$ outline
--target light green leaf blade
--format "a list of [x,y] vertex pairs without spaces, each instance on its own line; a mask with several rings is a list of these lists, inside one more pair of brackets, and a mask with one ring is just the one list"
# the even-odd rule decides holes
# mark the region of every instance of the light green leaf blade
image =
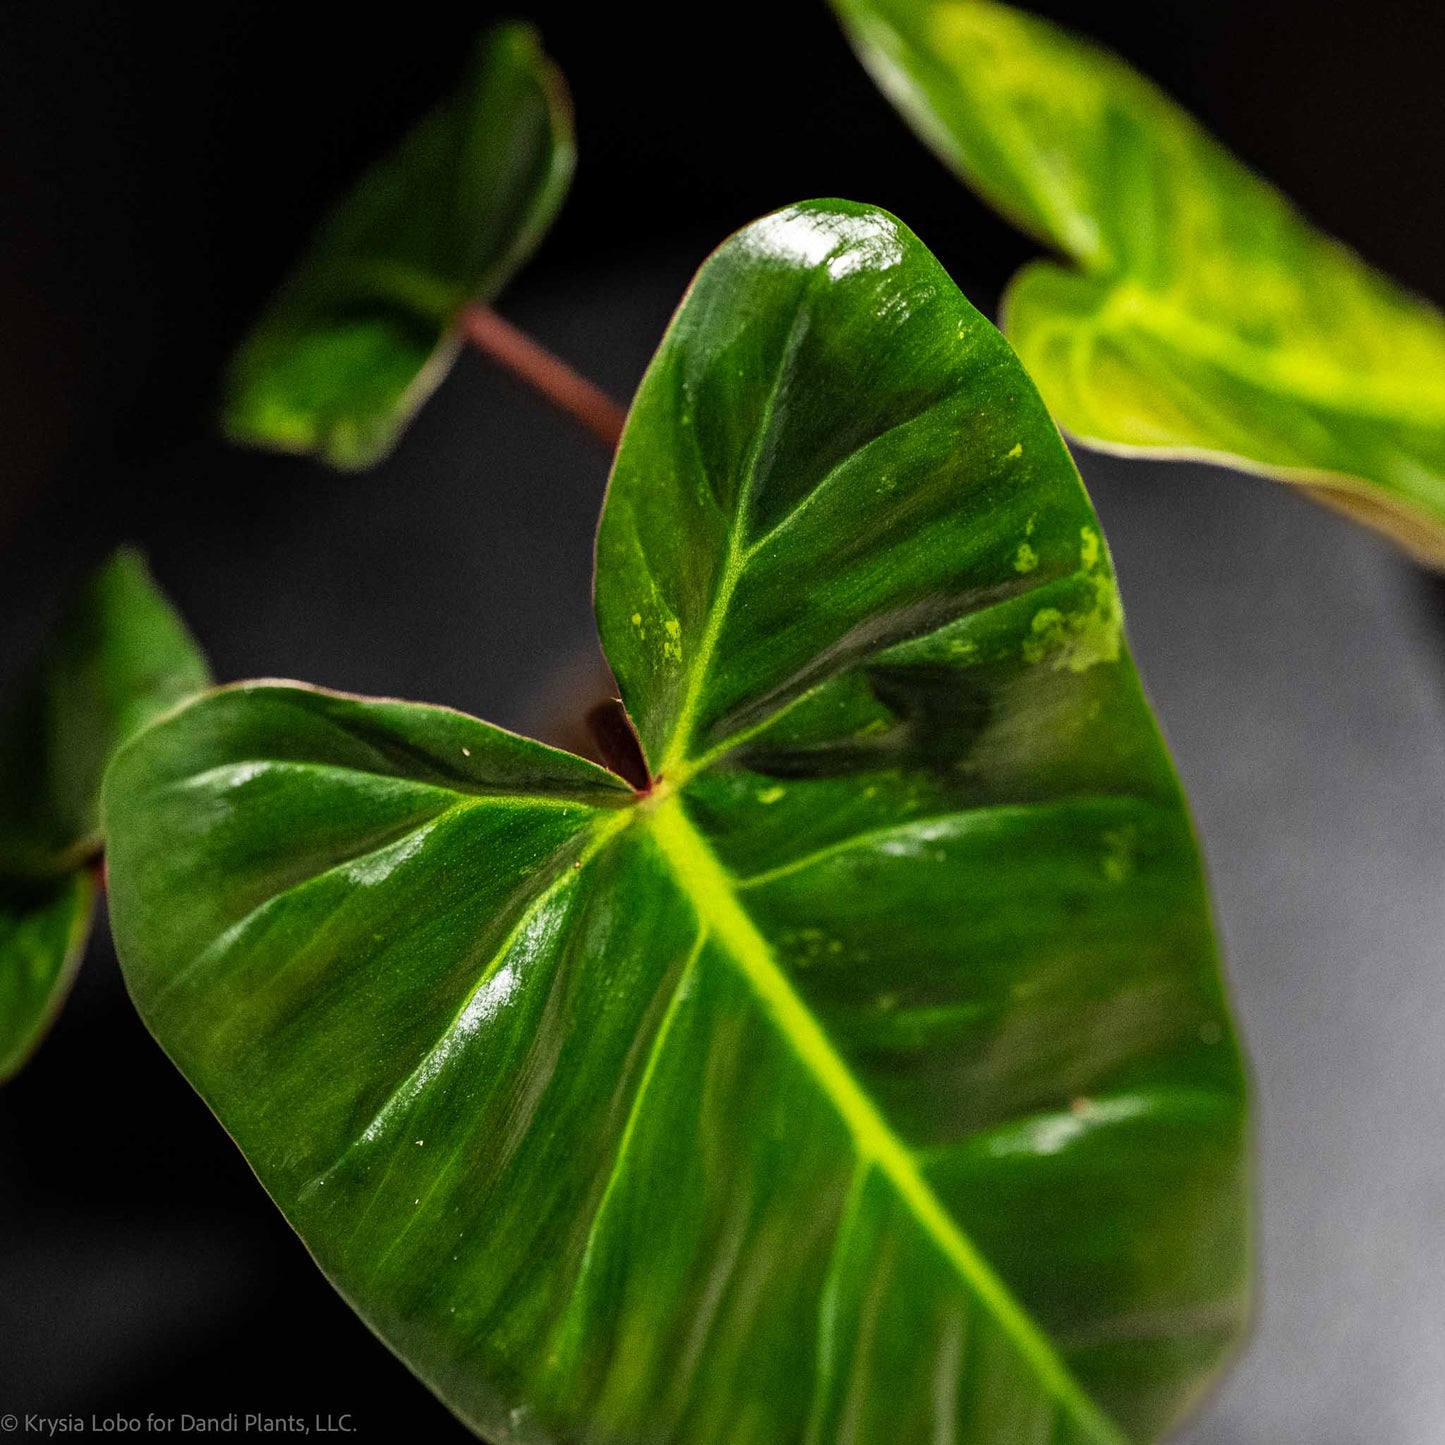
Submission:
[[85,945],[94,892],[90,869],[101,846],[100,795],[104,770],[117,747],[157,715],[210,685],[208,667],[175,610],[155,585],[139,553],[122,548],[91,578],[60,619],[32,674],[0,718],[0,1080],[13,1073],[33,1049],[62,1002]]
[[236,441],[290,452],[311,453],[338,469],[364,469],[383,458],[450,367],[458,346],[454,323],[465,304],[492,300],[530,256],[561,206],[575,164],[571,112],[564,81],[529,26],[508,23],[485,34],[457,91],[418,124],[397,151],[368,172],[330,218],[233,360],[227,386],[224,429]]
[[1073,262],[1073,269],[1038,261],[1016,276],[1003,303],[1004,327],[1060,424],[1086,444],[1104,449],[1213,460],[1299,483],[1317,499],[1387,533],[1424,561],[1445,566],[1445,317],[1308,224],[1282,195],[1239,163],[1165,95],[1112,54],[1032,16],[982,0],[833,0],[857,49],[881,87],[939,155],[1001,212]]
[[1198,855],[1179,790],[1128,657],[1107,550],[1066,449],[1017,360],[904,226],[867,207],[820,201],[766,218],[723,245],[696,279],[637,395],[598,535],[597,610],[610,659],[658,780],[640,796],[590,765],[441,710],[263,685],[214,692],[149,730],[119,756],[107,782],[113,921],[128,984],[149,1026],[232,1133],[330,1277],[400,1355],[488,1440],[510,1442],[879,1442],[939,1438],[976,1445],[1150,1439],[1198,1393],[1240,1329],[1248,1280],[1244,1084],[1217,964]]

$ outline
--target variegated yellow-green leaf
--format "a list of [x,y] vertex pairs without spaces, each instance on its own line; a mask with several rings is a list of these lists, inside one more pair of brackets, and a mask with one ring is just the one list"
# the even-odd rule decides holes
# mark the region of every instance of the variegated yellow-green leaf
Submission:
[[447,371],[457,351],[456,316],[468,302],[492,300],[530,255],[555,216],[572,174],[574,156],[569,99],[560,73],[546,57],[532,28],[510,23],[486,33],[457,92],[419,123],[396,152],[367,173],[324,227],[232,362],[224,418],[226,432],[235,440],[285,451],[312,453],[337,468],[365,468],[383,457]]
[[35,671],[0,718],[0,1081],[14,1073],[33,1050],[61,1003],[85,946],[95,889],[90,870],[101,845],[100,794],[103,771],[117,747],[158,714],[209,685],[207,666],[174,609],[157,589],[138,553],[124,548],[97,573],[74,600],[47,643]]
[[1116,57],[1033,16],[983,0],[833,0],[862,58],[881,86],[938,154],[1000,211],[1073,263],[1035,262],[1014,278],[1002,306],[1005,329],[1060,424],[1088,446],[1213,460],[1297,482],[1317,498],[1389,534],[1423,560],[1445,566],[1445,319],[1435,308],[1391,283],[1344,246],[1315,230],[1278,192],[1239,163],[1166,96]]
[[633,404],[600,525],[595,596],[601,634],[649,765],[643,789],[578,759],[443,709],[260,683],[215,691],[147,730],[116,758],[106,788],[113,923],[129,988],[148,1025],[229,1130],[330,1278],[398,1354],[493,1445],[899,1445],[1111,1445],[1156,1437],[1199,1394],[1242,1327],[1248,1284],[1245,1090],[1217,962],[1200,863],[1181,793],[1130,661],[1108,551],[1067,450],[1017,359],[909,231],[882,211],[831,200],[793,207],[745,228],[703,266]]

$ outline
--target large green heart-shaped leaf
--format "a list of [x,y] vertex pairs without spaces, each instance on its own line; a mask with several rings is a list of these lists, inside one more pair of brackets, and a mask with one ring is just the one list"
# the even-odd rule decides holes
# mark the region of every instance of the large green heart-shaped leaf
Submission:
[[260,683],[218,691],[150,729],[118,757],[107,785],[113,920],[129,987],[148,1025],[232,1133],[328,1275],[385,1340],[465,1419],[494,1442],[1108,1442],[1153,1436],[1198,1393],[1240,1329],[1248,1283],[1244,1092],[1191,824],[1126,650],[1108,552],[1070,457],[1016,358],[912,234],[884,212],[820,201],[768,216],[724,244],[695,280],[634,402],[599,531],[596,611],[654,780],[639,794],[590,764],[445,710]]
[[52,634],[34,671],[0,719],[0,1081],[12,1075],[28,1057],[60,1005],[85,947],[95,888],[89,872],[101,846],[100,795],[103,772],[117,746],[161,712],[210,685],[206,664],[177,613],[156,587],[138,553],[124,548],[109,560],[74,599]]
[[492,300],[533,251],[557,212],[571,177],[574,158],[570,105],[562,75],[544,54],[534,30],[512,23],[487,32],[458,91],[416,126],[398,151],[370,171],[327,223],[233,360],[223,421],[228,434],[238,441],[293,452],[311,452],[337,468],[365,468],[382,458],[446,373],[457,351],[456,315],[470,302]]
[[1060,424],[1090,446],[1219,461],[1303,484],[1318,499],[1388,533],[1425,561],[1445,566],[1445,317],[1305,222],[1284,197],[1240,164],[1162,93],[1113,55],[1033,17],[985,0],[833,0],[863,60],[887,94],[939,155],[1007,217],[1072,260],[1075,269],[1038,261],[1016,276],[1003,303],[1004,327]]

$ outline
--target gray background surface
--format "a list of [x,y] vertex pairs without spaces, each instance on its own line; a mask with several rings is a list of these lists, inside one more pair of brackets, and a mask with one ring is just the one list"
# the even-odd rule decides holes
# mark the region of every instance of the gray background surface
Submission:
[[1085,455],[1083,469],[1114,551],[1135,653],[1185,782],[1205,846],[1232,985],[1251,1056],[1257,1103],[1259,1292],[1257,1326],[1234,1372],[1184,1438],[1195,1445],[1426,1445],[1445,1440],[1445,1036],[1445,643],[1423,582],[1383,544],[1277,486],[1204,468],[1141,466]]

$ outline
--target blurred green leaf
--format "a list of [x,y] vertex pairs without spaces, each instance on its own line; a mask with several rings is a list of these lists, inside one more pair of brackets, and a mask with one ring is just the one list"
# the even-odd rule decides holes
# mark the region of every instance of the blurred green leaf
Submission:
[[1074,264],[1032,263],[1014,279],[1002,306],[1005,329],[1059,422],[1082,442],[1102,449],[1211,460],[1279,477],[1388,534],[1426,562],[1445,566],[1445,319],[1433,306],[1402,290],[1302,219],[1285,198],[1239,163],[1161,92],[1112,54],[1028,14],[980,0],[833,0],[864,63],[923,139],[989,203]]
[[418,124],[395,153],[368,172],[328,221],[233,360],[224,415],[225,430],[236,441],[292,452],[312,453],[336,468],[364,468],[381,459],[445,374],[457,352],[456,316],[467,303],[492,300],[531,254],[557,212],[571,177],[574,158],[570,106],[562,75],[546,57],[532,28],[510,23],[491,30],[482,38],[459,90]]
[[0,876],[43,878],[57,876],[88,860],[101,847],[100,792],[104,770],[118,745],[162,712],[211,684],[206,662],[173,606],[157,588],[140,553],[126,547],[117,552],[86,584],[55,627],[32,674],[0,719]]
[[264,683],[217,690],[149,729],[119,755],[107,781],[113,923],[129,988],[149,1027],[220,1118],[338,1289],[431,1387],[494,1445],[954,1441],[961,1445],[1083,1444],[1151,1438],[1198,1394],[1240,1330],[1248,1290],[1245,1095],[1195,843],[1180,791],[1129,658],[1108,551],[1068,453],[1016,357],[908,230],[883,212],[832,200],[787,209],[742,230],[708,260],[680,308],[635,400],[601,520],[596,597],[600,631],[654,780],[638,794],[596,767],[450,711]]
[[58,1008],[85,944],[94,891],[90,873],[101,847],[100,794],[104,770],[117,747],[157,715],[210,685],[208,667],[172,606],[157,589],[139,553],[123,548],[85,586],[54,629],[32,674],[0,719],[0,1080],[12,1073],[29,1053]]
[[18,1073],[44,1035],[63,1002],[88,939],[96,887],[88,870],[78,869],[50,883],[24,883],[0,878],[0,1083]]

